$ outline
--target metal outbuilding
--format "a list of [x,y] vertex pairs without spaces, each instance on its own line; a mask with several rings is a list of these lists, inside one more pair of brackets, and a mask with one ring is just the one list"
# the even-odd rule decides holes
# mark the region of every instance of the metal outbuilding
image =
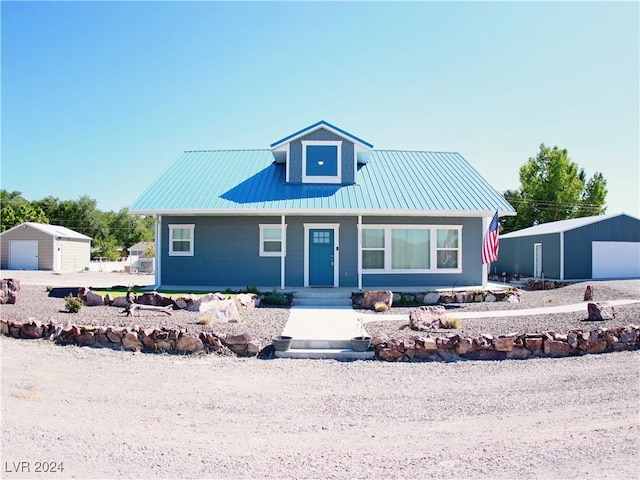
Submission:
[[89,266],[91,249],[91,238],[63,226],[25,222],[0,234],[0,268],[4,270],[42,270],[65,271],[80,271]]
[[491,271],[497,273],[518,274],[530,277],[569,280],[632,278],[640,278],[640,219],[624,213],[585,217],[545,223],[500,236],[499,260],[491,266]]

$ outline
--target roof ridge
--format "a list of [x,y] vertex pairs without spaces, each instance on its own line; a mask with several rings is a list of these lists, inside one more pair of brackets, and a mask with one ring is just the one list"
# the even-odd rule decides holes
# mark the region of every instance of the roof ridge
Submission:
[[384,151],[391,152],[398,152],[421,153],[439,153],[454,154],[461,155],[459,152],[455,151],[428,150],[418,150],[396,149],[381,149],[375,148],[371,150],[373,151],[384,152]]
[[252,151],[261,151],[270,152],[271,150],[267,148],[241,148],[239,149],[212,149],[190,150],[184,150],[183,153],[195,153],[216,152],[229,152]]

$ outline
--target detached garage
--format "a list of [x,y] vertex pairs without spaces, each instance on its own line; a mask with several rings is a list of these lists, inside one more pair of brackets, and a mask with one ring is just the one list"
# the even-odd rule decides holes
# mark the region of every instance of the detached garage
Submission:
[[90,265],[91,238],[62,226],[26,222],[10,229],[0,234],[0,268],[4,270],[42,270],[65,271],[79,271]]
[[624,213],[586,217],[546,223],[506,234],[500,236],[499,259],[491,268],[495,273],[520,274],[528,277],[567,280],[604,279],[627,278],[640,278],[640,219]]

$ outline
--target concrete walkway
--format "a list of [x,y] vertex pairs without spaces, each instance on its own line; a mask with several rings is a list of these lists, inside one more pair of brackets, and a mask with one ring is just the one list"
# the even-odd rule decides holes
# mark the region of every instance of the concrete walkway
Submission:
[[301,306],[291,308],[288,320],[283,331],[282,335],[290,336],[294,339],[311,340],[350,340],[352,337],[359,336],[361,331],[361,326],[358,320],[359,316],[356,311],[349,307],[307,307]]
[[[539,315],[583,311],[587,312],[587,301],[574,304],[545,307],[531,309],[488,311],[466,312],[447,311],[447,315],[461,319],[476,318],[501,317],[509,317]],[[364,323],[378,321],[408,320],[408,314],[388,315],[365,314],[359,316]],[[627,304],[640,303],[640,299],[636,300],[617,300],[602,302],[598,303],[606,303],[612,306],[627,305]]]

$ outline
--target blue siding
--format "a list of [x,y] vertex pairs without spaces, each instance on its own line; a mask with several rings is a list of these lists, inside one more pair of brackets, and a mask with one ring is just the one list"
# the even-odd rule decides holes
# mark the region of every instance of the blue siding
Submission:
[[[280,286],[280,257],[259,257],[259,223],[280,223],[280,217],[262,217],[258,219],[247,217],[174,217],[164,216],[162,220],[162,241],[161,276],[163,285],[214,286],[223,286],[238,287],[255,285],[266,286]],[[169,256],[169,224],[195,224],[194,237],[194,256]]]
[[592,275],[592,242],[597,241],[624,242],[640,242],[640,221],[627,215],[622,215],[578,228],[565,233],[565,279],[589,279]]
[[342,168],[341,172],[342,176],[342,184],[353,184],[355,181],[354,143],[347,140],[325,129],[318,129],[290,143],[289,176],[289,183],[302,183],[302,141],[342,141]]
[[542,251],[543,271],[545,278],[554,279],[560,279],[560,233],[553,233],[545,235],[534,235],[525,237],[500,239],[499,248],[499,258],[495,265],[492,265],[491,273],[497,273],[518,274],[530,277],[534,277],[534,246],[537,242],[542,244]]

